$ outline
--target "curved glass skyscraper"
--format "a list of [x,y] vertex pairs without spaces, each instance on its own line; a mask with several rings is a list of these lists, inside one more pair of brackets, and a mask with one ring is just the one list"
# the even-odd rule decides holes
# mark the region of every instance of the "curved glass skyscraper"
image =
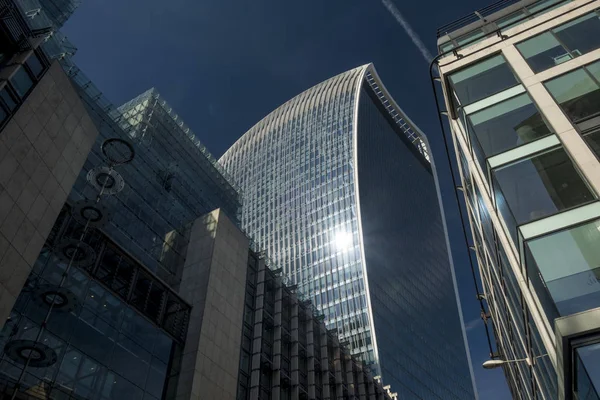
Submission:
[[299,288],[310,296],[318,309],[324,314],[329,328],[336,328],[341,339],[348,342],[354,354],[360,354],[402,399],[467,399],[475,396],[451,262],[449,256],[443,220],[426,139],[396,105],[383,86],[372,65],[365,65],[336,76],[300,94],[274,111],[253,127],[224,154],[220,161],[244,192],[242,225]]

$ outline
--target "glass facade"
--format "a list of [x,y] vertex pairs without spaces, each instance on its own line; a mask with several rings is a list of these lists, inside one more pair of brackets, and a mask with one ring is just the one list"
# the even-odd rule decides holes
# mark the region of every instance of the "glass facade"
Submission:
[[[599,357],[594,344],[581,345],[580,340],[589,340],[589,332],[570,333],[564,344],[555,339],[561,333],[557,326],[575,326],[572,317],[600,310],[600,257],[598,168],[600,113],[600,62],[594,54],[600,46],[596,32],[600,27],[597,1],[577,9],[565,2],[540,1],[526,4],[526,10],[553,10],[553,15],[538,14],[540,24],[545,23],[543,31],[523,27],[519,34],[506,33],[503,39],[471,53],[447,56],[438,66],[441,72],[446,103],[453,107],[451,125],[473,240],[484,290],[487,320],[495,335],[496,349],[492,357],[515,361],[504,366],[504,372],[515,399],[597,399],[600,387],[597,381]],[[487,33],[496,25],[515,26],[522,11],[516,13],[496,8],[498,4],[488,7],[495,12],[483,29]],[[556,365],[567,358],[570,364]],[[584,55],[584,63],[574,60]],[[562,68],[550,69],[560,63]]]
[[[438,39],[438,47],[440,54],[469,47],[493,36],[497,36],[497,32],[503,32],[560,7],[566,4],[572,0],[540,0],[533,3],[523,1],[521,7],[514,7],[519,0],[510,0],[485,7],[472,14],[439,28],[437,33]],[[512,12],[499,12],[511,5]],[[480,23],[481,19],[485,23],[483,27]]]
[[526,40],[516,46],[519,50],[533,71],[537,73],[594,50],[600,47],[600,17],[597,10],[567,23],[558,26],[546,32]]
[[[424,143],[396,107],[391,105],[372,67],[364,66],[327,80],[287,102],[257,124],[231,147],[219,160],[245,193],[241,224],[256,241],[313,302],[324,315],[327,327],[336,329],[341,341],[348,341],[352,354],[360,354],[394,391],[407,398],[419,398],[427,393],[445,398],[466,398],[474,396],[467,356],[462,333],[435,185]],[[403,207],[387,213],[376,209],[391,206],[382,199],[401,195],[407,206],[422,202],[420,209],[429,213],[413,226],[431,224],[429,229],[393,231],[398,241],[421,240],[420,249],[431,254],[431,261],[420,251],[414,249],[395,265],[380,262],[383,257],[396,257],[392,242],[379,246],[371,231],[386,220],[398,227],[410,211]],[[428,308],[447,307],[447,333],[442,337],[430,337],[434,344],[413,339],[431,336]],[[379,163],[373,158],[378,150],[360,145],[371,140],[378,146],[392,145],[395,151]],[[418,177],[407,180],[394,179],[386,164],[396,173],[403,168],[414,170]],[[373,188],[370,179],[382,179],[377,187],[386,191],[376,198],[362,200]],[[435,262],[437,273],[417,273],[417,266]],[[402,327],[407,346],[400,345],[390,330]],[[418,183],[422,190],[409,197],[401,188]],[[436,286],[435,296],[425,301],[422,293],[434,281]],[[456,350],[456,358],[450,359],[446,349],[450,342]],[[431,353],[431,361],[416,357],[418,351]],[[403,289],[412,285],[416,287],[413,292],[400,295]],[[418,315],[412,326],[406,322]],[[398,164],[391,164],[390,158],[399,160]]]
[[[217,208],[221,208],[235,220],[239,210],[239,194],[219,171],[219,166],[154,90],[126,103],[119,112],[77,68],[69,68],[71,81],[82,99],[78,116],[60,96],[52,100],[65,105],[57,107],[54,117],[60,118],[59,129],[74,123],[94,127],[99,133],[83,167],[78,174],[68,199],[48,236],[41,252],[0,334],[0,397],[9,396],[16,390],[18,399],[26,395],[38,398],[69,399],[166,399],[174,397],[179,368],[173,357],[183,348],[191,308],[176,292],[181,276],[184,256],[179,247],[188,223]],[[21,68],[34,80],[39,74],[36,63],[32,62]],[[15,93],[29,92],[25,79],[15,83]],[[2,95],[2,105],[8,105],[11,98]]]

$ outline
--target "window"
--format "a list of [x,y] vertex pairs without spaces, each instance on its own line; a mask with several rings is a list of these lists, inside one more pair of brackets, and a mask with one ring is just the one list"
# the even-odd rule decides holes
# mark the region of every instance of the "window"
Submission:
[[537,73],[569,60],[573,58],[571,54],[565,49],[551,32],[546,32],[515,45],[525,59],[532,70]]
[[0,125],[5,121],[8,116],[6,112],[0,106]]
[[468,116],[472,130],[471,140],[477,140],[482,148],[486,158],[495,155],[532,141],[551,133],[542,116],[527,94],[521,94],[470,115]]
[[21,98],[25,96],[31,88],[33,86],[33,82],[31,78],[25,69],[21,67],[22,68],[18,68],[16,72],[10,80],[12,85],[15,89],[17,93]]
[[553,300],[560,315],[567,315],[600,306],[600,245],[600,219],[586,224],[547,235],[540,238],[531,240],[526,243],[526,261],[528,270],[535,270],[539,272]]
[[536,36],[518,44],[517,47],[534,72],[540,72],[549,68],[596,49],[600,47],[600,19],[597,12],[592,12],[581,17]]
[[16,107],[17,104],[14,97],[11,93],[10,87],[6,86],[1,90],[0,91],[0,97],[2,101],[0,104],[1,104],[5,107],[10,111],[13,111]]
[[577,206],[593,200],[593,196],[585,183],[578,173],[569,157],[563,148],[558,148],[493,170],[496,203],[499,209],[505,206],[509,209],[514,221],[506,221],[508,226],[514,222],[518,225],[551,215],[563,210]]
[[600,357],[600,343],[594,343],[579,347],[574,350],[575,356],[575,368],[574,391],[577,399],[596,400],[600,399],[599,395],[600,389],[600,363],[597,362]]
[[39,78],[42,73],[44,69],[44,68],[38,57],[34,52],[26,61],[26,64],[29,68],[33,75],[37,78]]
[[518,82],[512,71],[506,62],[502,55],[498,55],[454,73],[449,78],[450,82],[453,89],[460,102],[463,106],[477,101],[499,92],[507,88],[517,85]]
[[600,62],[575,70],[551,80],[544,84],[565,113],[573,122],[577,123],[593,117],[600,112],[600,85],[597,80],[600,76]]
[[599,128],[582,135],[584,139],[587,143],[591,149],[596,155],[596,156],[600,158],[600,128]]

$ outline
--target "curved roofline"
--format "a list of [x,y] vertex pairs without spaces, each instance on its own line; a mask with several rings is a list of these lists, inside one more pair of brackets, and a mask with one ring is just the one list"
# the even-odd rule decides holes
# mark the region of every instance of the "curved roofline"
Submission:
[[343,75],[362,68],[366,69],[368,67],[374,65],[371,63],[356,67],[349,70],[338,74],[332,77],[322,81],[306,89],[300,93],[278,106],[256,123],[246,130],[246,132],[241,136],[232,144],[229,147],[219,158],[218,161],[220,162],[233,148],[237,146],[242,139],[257,126],[264,122],[268,119],[278,110],[284,108],[287,104],[291,103],[298,97],[303,96],[306,92],[311,91],[316,87],[324,84],[337,78],[338,76]]
[[357,80],[355,89],[356,93],[353,114],[352,138],[353,168],[355,199],[357,218],[360,252],[364,287],[365,287],[367,307],[370,323],[373,352],[377,368],[377,374],[381,376],[381,370],[377,340],[376,330],[371,301],[370,287],[369,283],[365,253],[365,249],[363,236],[362,217],[360,199],[358,171],[358,124],[360,100],[362,92],[361,88],[368,72],[375,72],[374,65],[369,62],[364,68]]

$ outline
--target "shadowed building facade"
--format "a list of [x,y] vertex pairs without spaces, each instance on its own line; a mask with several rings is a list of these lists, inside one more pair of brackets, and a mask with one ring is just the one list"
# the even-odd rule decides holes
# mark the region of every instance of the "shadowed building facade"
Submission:
[[425,137],[401,111],[382,84],[372,65],[365,65],[322,82],[285,103],[254,126],[223,155],[220,162],[243,192],[242,226],[283,270],[289,280],[307,293],[319,311],[323,313],[328,327],[337,330],[340,340],[348,343],[353,354],[360,355],[401,398],[465,399],[475,397],[452,266],[447,246],[445,225],[438,196],[436,178]]

